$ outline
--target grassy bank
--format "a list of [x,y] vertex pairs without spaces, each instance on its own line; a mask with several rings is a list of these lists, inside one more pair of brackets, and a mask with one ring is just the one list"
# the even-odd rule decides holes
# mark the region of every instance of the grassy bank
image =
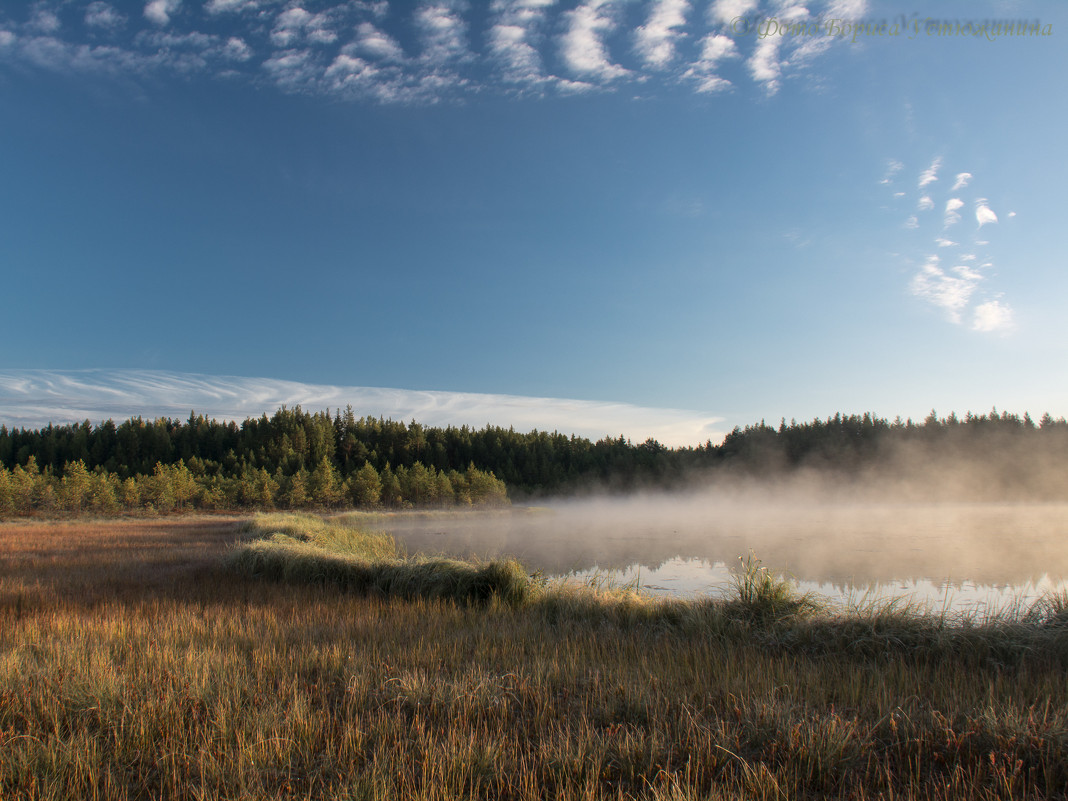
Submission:
[[[293,576],[281,581],[224,564],[234,542],[280,535],[307,549],[328,550],[329,535],[296,528],[239,532],[233,523],[175,522],[0,527],[0,798],[639,798],[662,799],[819,798],[1065,798],[1068,785],[1068,660],[1062,607],[1056,603],[1013,619],[960,621],[887,606],[845,615],[798,600],[756,565],[731,601],[671,601],[579,588],[533,587],[521,604],[412,598]],[[368,563],[405,561],[383,549],[370,555],[354,540],[354,556]]]

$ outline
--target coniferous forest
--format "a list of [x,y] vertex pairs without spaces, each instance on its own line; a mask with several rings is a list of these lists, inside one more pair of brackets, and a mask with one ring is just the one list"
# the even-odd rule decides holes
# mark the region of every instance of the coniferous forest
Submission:
[[40,511],[211,510],[274,508],[368,508],[490,506],[556,495],[678,488],[805,476],[831,478],[842,482],[894,480],[968,499],[1068,500],[1068,422],[1045,415],[1039,421],[1009,413],[939,417],[933,412],[922,422],[882,419],[871,414],[828,417],[803,423],[758,424],[732,430],[721,443],[669,448],[652,439],[636,444],[622,436],[595,441],[573,435],[499,428],[434,427],[355,415],[352,409],[311,413],[283,407],[271,416],[222,422],[191,413],[187,420],[133,418],[119,423],[52,425],[37,430],[0,428],[0,515],[25,515]]

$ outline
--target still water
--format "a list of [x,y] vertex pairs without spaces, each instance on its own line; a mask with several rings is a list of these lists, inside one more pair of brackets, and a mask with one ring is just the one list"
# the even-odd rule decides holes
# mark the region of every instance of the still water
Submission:
[[407,552],[483,558],[516,557],[529,569],[549,576],[636,586],[649,593],[685,596],[726,593],[739,558],[752,553],[767,567],[795,579],[801,588],[846,604],[901,596],[938,610],[994,610],[1031,602],[1046,592],[1068,590],[1068,504],[949,504],[728,502],[701,496],[660,496],[617,501],[588,501],[494,512],[414,513],[379,516],[372,525],[391,532]]

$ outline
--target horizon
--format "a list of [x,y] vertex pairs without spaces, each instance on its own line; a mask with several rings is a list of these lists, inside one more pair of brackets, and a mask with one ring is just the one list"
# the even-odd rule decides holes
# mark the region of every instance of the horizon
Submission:
[[[52,425],[79,425],[87,421],[96,428],[108,420],[118,423],[136,418],[185,422],[190,415],[227,423],[268,416],[286,407],[314,414],[352,408],[354,416],[442,428],[510,428],[522,433],[537,431],[582,437],[592,441],[623,438],[634,444],[653,439],[670,448],[696,447],[709,443],[717,447],[732,430],[769,424],[765,419],[731,423],[681,409],[651,409],[621,404],[546,398],[357,387],[337,387],[264,379],[169,374],[160,372],[83,370],[79,371],[0,371],[0,424],[8,429],[40,430]],[[883,415],[870,410],[839,410],[809,419],[790,418],[790,425],[869,415],[878,422],[922,424],[933,414],[940,421],[1006,414],[1038,424],[1048,410],[997,410],[956,410],[940,413],[933,409],[922,415]],[[1055,420],[1064,421],[1064,415],[1050,415]]]

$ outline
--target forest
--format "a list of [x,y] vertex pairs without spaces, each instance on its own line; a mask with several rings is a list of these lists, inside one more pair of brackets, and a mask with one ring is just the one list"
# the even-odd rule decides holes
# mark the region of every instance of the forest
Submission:
[[477,506],[588,492],[622,492],[813,475],[849,482],[860,478],[907,481],[926,492],[933,487],[959,498],[1068,499],[1068,421],[1045,414],[1038,421],[1006,412],[940,417],[933,411],[922,422],[838,413],[823,420],[737,427],[720,442],[670,448],[652,439],[635,444],[623,436],[595,441],[558,432],[519,432],[499,427],[436,427],[357,415],[352,409],[312,412],[282,407],[271,416],[224,422],[191,413],[187,420],[132,418],[119,423],[52,425],[36,430],[0,426],[0,515],[21,515],[44,511],[90,511],[281,508],[369,508]]

